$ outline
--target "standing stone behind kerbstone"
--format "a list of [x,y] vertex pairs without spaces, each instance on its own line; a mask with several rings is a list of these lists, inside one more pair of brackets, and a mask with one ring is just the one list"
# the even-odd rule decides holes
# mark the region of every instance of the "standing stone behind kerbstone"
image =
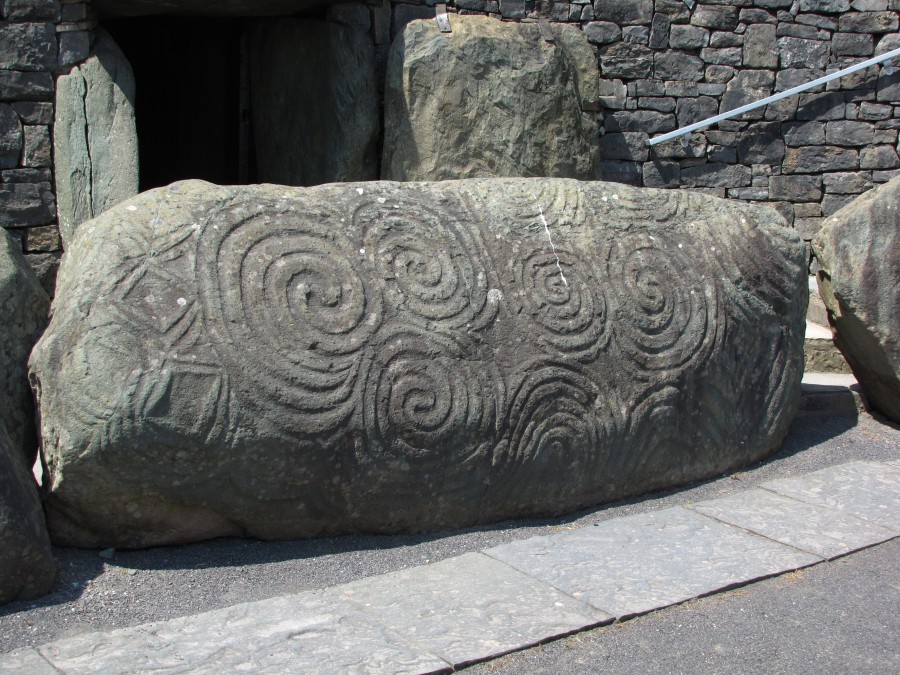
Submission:
[[255,149],[259,182],[309,186],[324,183],[377,179],[377,143],[379,135],[380,117],[375,79],[374,45],[367,35],[354,28],[321,22],[280,18],[260,22],[253,33],[251,87]]
[[18,243],[9,236],[4,228],[0,228],[0,343],[0,425],[4,425],[13,447],[30,467],[35,460],[38,446],[35,427],[33,398],[28,381],[27,365],[30,352],[47,323],[50,301],[19,249]]
[[560,24],[547,25],[545,41],[537,24],[506,23],[480,16],[452,15],[452,33],[441,33],[434,20],[411,21],[394,41],[389,57],[385,97],[385,139],[381,177],[393,180],[433,180],[501,176],[543,176],[588,179],[599,177],[597,166],[599,130],[591,114],[582,112],[582,106],[599,100],[599,76],[595,58],[586,38],[575,26]]
[[2,420],[0,420],[0,604],[15,600],[33,599],[50,591],[55,577],[55,566],[36,484],[18,448],[14,447],[7,434]]
[[885,184],[867,192],[831,216],[813,240],[813,248],[821,267],[817,275],[820,294],[827,308],[834,335],[834,342],[846,359],[872,407],[895,421],[900,422],[900,212],[900,176]]
[[356,183],[297,188],[269,185],[224,188],[193,180],[144,193],[89,223],[93,237],[78,236],[62,264],[52,322],[31,361],[52,488],[47,504],[51,535],[61,545],[137,547],[228,535],[286,538],[331,533],[435,530],[528,515],[552,514],[709,476],[757,460],[779,446],[799,402],[807,289],[805,247],[774,210],[697,194],[557,179],[478,179],[437,183]]
[[77,227],[83,222],[101,214],[117,203],[138,193],[138,150],[134,108],[135,84],[132,70],[124,55],[106,31],[97,28],[91,57],[57,80],[55,124],[53,134],[55,175],[59,226],[64,246],[68,247]]

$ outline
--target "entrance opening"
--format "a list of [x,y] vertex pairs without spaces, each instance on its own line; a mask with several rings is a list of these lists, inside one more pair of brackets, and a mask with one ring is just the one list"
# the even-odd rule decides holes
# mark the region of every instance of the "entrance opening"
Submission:
[[178,180],[197,178],[224,185],[253,182],[255,176],[246,89],[246,75],[242,78],[242,58],[246,58],[246,36],[253,19],[158,17],[144,17],[139,19],[114,19],[103,23],[132,65],[137,85],[136,102],[136,121],[139,145],[140,191],[162,186]]

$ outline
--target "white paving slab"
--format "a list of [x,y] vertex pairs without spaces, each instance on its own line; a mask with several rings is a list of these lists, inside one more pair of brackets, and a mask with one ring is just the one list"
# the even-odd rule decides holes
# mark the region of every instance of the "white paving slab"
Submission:
[[24,648],[0,655],[0,674],[31,675],[58,675],[59,671],[54,668],[33,648]]
[[471,553],[436,563],[361,580],[331,589],[339,597],[356,603],[398,634],[457,666],[505,653],[588,627],[610,622],[611,616],[574,599],[490,557],[477,553]]
[[735,494],[694,504],[688,507],[702,514],[751,531],[777,541],[826,558],[831,558],[896,537],[896,532],[838,510],[799,501],[768,490],[752,488]]
[[873,522],[900,533],[900,468],[887,463],[865,462],[853,462],[828,468],[798,477],[772,480],[758,486],[807,503],[827,506]]
[[262,673],[421,673],[448,670],[448,664],[432,654],[411,647],[350,604],[324,592],[318,591],[249,603],[192,616],[104,633],[94,633],[61,640],[38,648],[43,656],[65,674],[158,672],[171,673],[226,673],[238,671]]
[[485,553],[620,618],[625,618],[687,600],[713,591],[819,562],[821,557],[780,544],[680,507],[617,519],[551,537],[537,537],[488,549]]

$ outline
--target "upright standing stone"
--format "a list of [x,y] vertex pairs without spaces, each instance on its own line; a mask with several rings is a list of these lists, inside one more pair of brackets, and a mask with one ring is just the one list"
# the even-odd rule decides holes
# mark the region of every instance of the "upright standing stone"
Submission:
[[258,23],[253,35],[251,88],[254,138],[259,181],[300,186],[307,186],[330,182],[368,180],[377,178],[377,145],[380,124],[375,75],[374,45],[369,37],[357,29],[323,22],[278,18]]
[[900,422],[900,211],[900,176],[884,185],[870,190],[831,216],[813,240],[813,247],[822,269],[817,274],[820,294],[826,306],[834,334],[834,341],[851,367],[871,406],[896,422]]
[[598,128],[592,116],[582,111],[583,104],[596,102],[599,95],[599,77],[594,56],[583,33],[572,25],[513,24],[478,16],[452,16],[452,33],[441,33],[433,19],[410,22],[391,47],[385,94],[385,139],[381,177],[393,180],[431,180],[500,176],[540,176],[588,179],[597,177]]
[[4,426],[14,449],[30,467],[35,459],[37,450],[32,393],[28,383],[27,366],[29,355],[47,323],[50,301],[19,249],[18,245],[7,233],[5,229],[0,228],[0,316],[2,320],[0,327],[0,423]]
[[53,486],[47,501],[51,534],[60,545],[137,547],[232,535],[284,538],[363,531],[383,533],[440,529],[527,515],[554,514],[716,474],[761,458],[780,444],[799,402],[807,290],[805,246],[774,210],[683,191],[639,189],[616,184],[543,178],[335,184],[300,189],[268,185],[223,188],[192,180],[145,193],[90,222],[94,237],[77,236],[61,267],[52,323],[30,362]]
[[138,150],[134,108],[135,86],[133,72],[120,49],[105,31],[98,29],[91,57],[57,80],[56,113],[54,132],[54,159],[59,226],[64,246],[68,246],[79,224],[101,214],[117,203],[136,194],[138,190]]
[[55,568],[48,535],[35,481],[18,448],[14,447],[7,434],[2,420],[0,420],[0,604],[15,600],[33,599],[49,592],[55,577]]

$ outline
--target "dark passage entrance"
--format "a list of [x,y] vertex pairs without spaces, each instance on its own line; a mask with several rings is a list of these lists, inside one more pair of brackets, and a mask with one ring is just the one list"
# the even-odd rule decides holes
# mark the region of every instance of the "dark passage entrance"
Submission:
[[136,116],[140,162],[140,191],[188,178],[198,178],[220,184],[248,183],[254,180],[248,123],[243,124],[241,86],[242,36],[253,20],[210,18],[143,17],[138,19],[116,19],[103,23],[132,65],[137,85]]

